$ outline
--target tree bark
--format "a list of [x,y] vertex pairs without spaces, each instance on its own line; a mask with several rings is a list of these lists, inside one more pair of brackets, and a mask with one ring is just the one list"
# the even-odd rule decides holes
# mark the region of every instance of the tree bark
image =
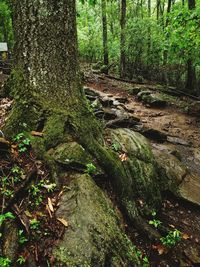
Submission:
[[126,55],[125,53],[126,37],[125,29],[126,25],[126,0],[121,0],[121,15],[120,24],[121,28],[120,43],[120,77],[123,78],[125,77],[126,73],[126,68],[125,70],[126,64]]
[[103,36],[102,34],[103,40],[103,50],[104,66],[105,66],[104,71],[105,74],[108,74],[108,66],[109,62],[108,53],[108,43],[107,26],[107,12],[106,8],[107,10],[106,0],[102,0],[101,4],[102,12],[102,22]]
[[[132,178],[130,171],[127,173],[123,164],[116,153],[107,147],[103,139],[103,130],[99,123],[95,118],[86,100],[80,81],[77,54],[76,13],[75,4],[75,0],[59,0],[55,1],[51,0],[38,1],[26,0],[17,1],[13,0],[13,11],[15,42],[14,50],[15,58],[15,66],[12,73],[10,82],[11,88],[15,103],[13,109],[4,129],[6,135],[11,136],[23,131],[27,134],[34,130],[43,132],[43,138],[34,137],[30,136],[32,146],[39,158],[45,159],[50,168],[53,177],[59,182],[59,166],[51,152],[63,143],[67,144],[72,141],[78,142],[94,157],[110,179],[119,201],[122,208],[132,223],[148,232],[156,238],[160,236],[141,218],[142,210],[137,208],[136,200],[130,185]],[[160,194],[156,181],[156,177],[150,181],[152,189],[146,200],[146,207],[151,209],[160,202]],[[146,181],[140,181],[147,187]],[[125,19],[122,24],[124,30],[125,24]],[[124,19],[126,13],[123,12]]]
[[[196,88],[196,71],[191,54],[191,52],[189,52],[187,63],[187,77],[186,86],[186,90],[194,92]],[[189,10],[194,10],[196,5],[195,0],[188,0],[188,6]]]

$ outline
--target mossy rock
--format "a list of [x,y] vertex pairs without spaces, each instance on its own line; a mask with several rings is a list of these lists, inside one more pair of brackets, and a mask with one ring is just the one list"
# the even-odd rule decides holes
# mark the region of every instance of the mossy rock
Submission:
[[56,213],[57,218],[63,218],[70,224],[66,229],[63,239],[59,243],[52,251],[56,261],[54,266],[84,267],[98,267],[111,266],[109,267],[124,266],[129,267],[136,266],[140,266],[136,256],[136,252],[135,248],[120,226],[119,220],[111,202],[99,187],[94,182],[88,174],[78,174],[74,176],[74,180],[68,185],[68,189],[62,196],[59,208]]
[[181,183],[188,172],[187,167],[182,163],[181,162],[177,157],[171,154],[161,151],[154,149],[153,151],[156,161],[158,165],[160,181],[161,187],[163,191],[168,190],[169,190],[174,193],[177,194],[177,189],[178,187]]
[[69,142],[61,144],[56,147],[51,153],[51,157],[58,163],[66,167],[67,168],[68,167],[72,169],[83,171],[87,171],[87,166],[88,164],[92,164],[96,167],[95,174],[103,173],[101,169],[97,164],[94,159],[83,146],[74,141]]
[[[127,175],[129,176],[129,185],[132,189],[133,194],[135,198],[142,198],[149,208],[152,208],[160,204],[161,200],[160,189],[159,185],[158,172],[157,165],[149,143],[145,137],[140,134],[129,129],[118,128],[114,130],[110,130],[110,134],[112,143],[116,143],[120,144],[122,152],[126,154],[127,158],[123,163],[123,166]],[[127,190],[131,190],[128,187]],[[126,190],[126,188],[123,189]]]

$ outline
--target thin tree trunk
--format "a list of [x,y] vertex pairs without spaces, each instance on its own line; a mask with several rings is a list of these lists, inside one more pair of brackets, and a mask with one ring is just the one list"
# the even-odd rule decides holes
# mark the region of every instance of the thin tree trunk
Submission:
[[148,16],[149,20],[148,31],[148,36],[147,51],[148,65],[152,62],[150,62],[151,46],[151,27],[150,23],[151,13],[151,0],[148,0]]
[[[188,57],[187,64],[187,77],[186,86],[186,90],[195,91],[196,87],[196,72],[194,64],[192,58],[191,54],[190,52]],[[195,0],[188,0],[188,6],[189,10],[194,10],[196,5]]]
[[[163,67],[164,65],[163,79],[165,83],[168,83],[168,74],[166,70],[166,68],[168,60],[168,50],[169,49],[165,48],[163,54]],[[167,27],[169,23],[169,14],[171,11],[172,0],[168,0],[167,12],[167,16],[166,20],[165,27]],[[168,42],[168,37],[166,37],[167,39]]]
[[125,30],[126,26],[126,0],[121,0],[121,17],[120,21],[121,31],[120,50],[120,77],[123,78],[125,77],[126,73],[126,68],[125,70],[126,64],[126,55],[125,51],[126,39],[126,34]]
[[108,44],[107,27],[107,9],[106,0],[102,0],[101,5],[102,3],[101,9],[102,7],[102,21],[103,37],[103,51],[104,67],[105,65],[104,72],[106,74],[108,74],[108,66],[109,62],[108,51]]

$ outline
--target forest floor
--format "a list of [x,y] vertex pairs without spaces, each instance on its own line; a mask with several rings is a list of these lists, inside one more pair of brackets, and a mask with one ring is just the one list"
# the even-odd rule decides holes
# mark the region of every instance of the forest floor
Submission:
[[[172,96],[161,91],[162,87],[150,82],[146,83],[133,83],[120,81],[104,75],[90,73],[86,75],[85,86],[100,96],[105,109],[101,118],[107,124],[113,124],[120,123],[125,127],[130,127],[130,120],[126,120],[121,114],[127,113],[128,118],[132,117],[136,124],[133,129],[138,131],[145,135],[149,140],[152,146],[164,151],[169,151],[181,159],[187,166],[191,170],[200,175],[200,118],[195,115],[189,115],[188,112],[195,114],[195,100],[185,96]],[[43,204],[38,210],[31,202],[33,201],[29,193],[24,200],[18,198],[18,194],[13,193],[19,204],[13,208],[16,215],[18,211],[18,218],[21,224],[24,224],[24,233],[34,235],[28,249],[23,248],[20,255],[22,255],[26,258],[29,250],[33,250],[37,262],[42,255],[49,257],[49,264],[51,263],[50,251],[47,246],[60,238],[63,232],[63,225],[67,222],[55,222],[52,210],[55,209],[59,202],[60,192],[44,191],[53,184],[48,180],[48,172],[40,161],[36,160],[32,151],[25,156],[18,153],[18,148],[14,142],[12,148],[12,162],[9,162],[10,158],[7,153],[0,155],[0,169],[12,176],[10,172],[16,171],[13,167],[17,164],[22,169],[24,173],[31,173],[35,167],[39,170],[39,176],[44,181],[49,181],[39,185],[41,190],[39,196],[36,191],[34,198]],[[182,234],[182,238],[175,246],[168,248],[160,244],[152,243],[148,238],[137,231],[134,226],[127,223],[125,226],[128,234],[133,241],[142,252],[149,260],[149,266],[153,267],[200,266],[200,212],[199,207],[182,200],[176,198],[166,193],[161,209],[158,214],[153,216],[163,224],[173,230],[178,229]],[[12,100],[5,98],[0,98],[0,130],[5,121],[7,116],[12,106]],[[164,101],[147,103],[146,100],[139,101],[138,92],[142,91],[147,92],[147,96],[151,93],[153,97],[159,95]],[[26,232],[27,225],[24,218],[18,210],[19,208],[24,210],[27,217],[32,219],[32,228]],[[42,229],[37,225],[37,221],[33,220],[38,217],[42,217]],[[42,243],[38,242],[40,235],[45,232],[47,237]],[[0,87],[5,77],[0,76]],[[15,190],[20,192],[21,186]],[[0,142],[0,146],[7,145]],[[95,95],[92,101],[96,101]],[[24,179],[22,174],[22,181],[24,184]],[[110,106],[111,100],[114,105]],[[40,246],[47,247],[42,249]],[[39,265],[42,266],[49,266],[51,265]]]
[[[186,165],[191,170],[198,174],[200,173],[200,117],[189,115],[188,113],[193,113],[193,107],[199,106],[199,102],[186,96],[173,96],[166,94],[161,90],[162,86],[149,82],[144,84],[127,82],[113,79],[112,76],[90,74],[87,77],[85,86],[100,94],[101,99],[106,100],[111,99],[124,103],[117,103],[116,107],[112,106],[111,110],[120,109],[127,112],[130,117],[139,119],[141,124],[138,128],[134,128],[147,136],[152,146],[164,151],[170,151],[179,157]],[[185,266],[200,266],[200,209],[192,204],[176,198],[169,194],[166,194],[160,213],[155,216],[162,224],[172,229],[179,229],[183,234],[183,238],[176,246],[169,249],[164,248],[162,245],[153,243],[136,231],[133,225],[127,225],[127,230],[133,241],[148,258],[151,266],[168,266],[172,267]],[[139,100],[136,94],[142,91],[150,91],[156,97],[158,96],[166,101],[166,105],[152,105]],[[145,128],[145,132],[140,130]],[[129,127],[128,122],[126,127]]]

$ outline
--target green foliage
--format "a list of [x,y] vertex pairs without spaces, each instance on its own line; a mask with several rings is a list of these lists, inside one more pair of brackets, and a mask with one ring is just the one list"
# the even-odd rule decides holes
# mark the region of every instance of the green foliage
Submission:
[[30,145],[30,139],[24,136],[26,135],[24,133],[20,133],[16,135],[13,139],[14,141],[18,143],[18,148],[19,152],[23,153],[24,151],[25,153]]
[[121,146],[120,143],[116,142],[113,142],[112,145],[112,149],[117,152],[121,150]]
[[174,231],[170,231],[167,236],[160,238],[161,241],[164,246],[165,244],[165,246],[170,248],[171,247],[175,246],[177,243],[178,242],[181,240],[181,232],[179,230],[175,229]]
[[12,48],[13,40],[12,24],[11,15],[11,11],[7,2],[8,1],[0,1],[0,42],[7,42],[10,48]]
[[25,237],[24,232],[23,230],[19,230],[18,234],[19,240],[19,244],[23,245],[25,243],[29,240]]
[[1,257],[0,255],[0,266],[3,267],[10,267],[11,265],[11,260],[10,259],[6,257]]
[[142,250],[136,249],[136,254],[137,258],[141,261],[141,267],[149,267],[149,261],[147,256],[143,255],[144,254],[140,251]]
[[17,260],[17,264],[18,263],[21,265],[25,263],[26,261],[26,260],[21,254]]
[[7,219],[15,219],[14,215],[10,212],[8,212],[4,214],[0,214],[0,226],[1,226],[3,222]]
[[89,174],[94,174],[96,171],[96,166],[92,163],[90,163],[86,165],[86,169],[87,167],[86,172]]
[[149,224],[155,226],[153,227],[158,228],[161,224],[162,222],[160,220],[152,219],[154,220],[150,220],[149,223]]
[[30,229],[34,230],[38,230],[40,227],[40,222],[35,218],[31,220],[30,221]]

